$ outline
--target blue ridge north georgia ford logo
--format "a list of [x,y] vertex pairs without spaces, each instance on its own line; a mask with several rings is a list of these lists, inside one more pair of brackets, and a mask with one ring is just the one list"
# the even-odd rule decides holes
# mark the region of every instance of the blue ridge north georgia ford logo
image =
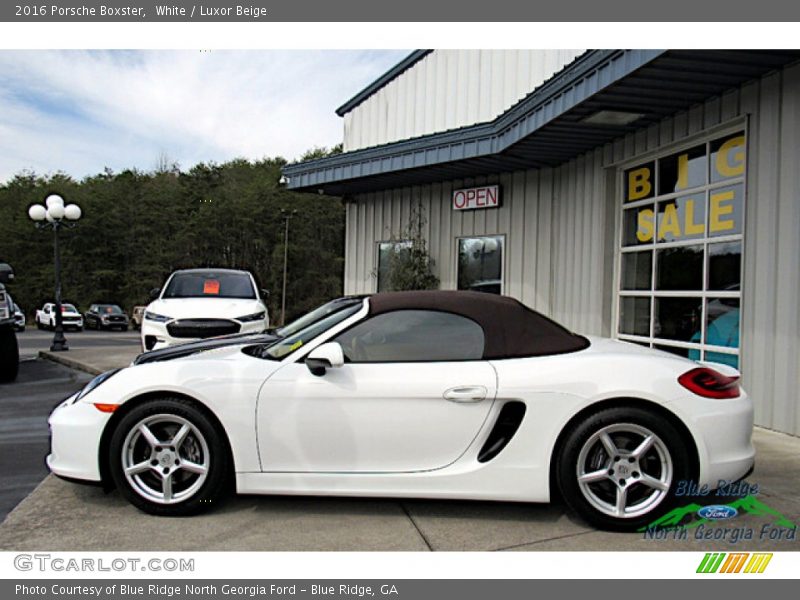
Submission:
[[738,513],[737,509],[731,506],[723,505],[710,505],[704,507],[697,511],[697,513],[700,517],[711,520],[720,520],[729,519],[735,517]]

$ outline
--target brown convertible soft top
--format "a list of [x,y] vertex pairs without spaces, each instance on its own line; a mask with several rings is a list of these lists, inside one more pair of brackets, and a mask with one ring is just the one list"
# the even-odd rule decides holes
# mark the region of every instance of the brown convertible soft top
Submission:
[[378,293],[369,297],[370,314],[378,314],[400,310],[435,310],[457,314],[468,318],[479,324],[484,331],[485,341],[483,359],[496,359],[559,354],[585,349],[590,344],[586,338],[572,333],[560,325],[509,297],[480,292],[432,290]]

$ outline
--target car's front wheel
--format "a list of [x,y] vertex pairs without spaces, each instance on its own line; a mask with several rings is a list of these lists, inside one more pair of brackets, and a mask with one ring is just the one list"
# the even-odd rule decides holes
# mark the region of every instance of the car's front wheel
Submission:
[[689,454],[680,433],[664,418],[644,409],[632,407],[616,407],[602,410],[591,415],[568,432],[556,464],[556,475],[559,488],[566,503],[585,520],[601,528],[615,530],[634,530],[647,526],[672,506],[676,487],[681,480],[688,480],[691,474]]
[[206,414],[189,401],[179,398],[165,398],[146,402],[137,406],[122,418],[112,436],[110,446],[110,470],[116,486],[130,502],[145,512],[162,516],[184,516],[198,513],[218,505],[228,490],[233,469],[224,436]]

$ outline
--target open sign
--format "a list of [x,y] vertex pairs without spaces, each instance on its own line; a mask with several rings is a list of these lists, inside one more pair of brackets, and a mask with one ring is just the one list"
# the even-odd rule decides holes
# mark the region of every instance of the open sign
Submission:
[[500,205],[500,191],[498,185],[491,185],[457,190],[453,191],[452,200],[454,210],[462,210],[496,208]]

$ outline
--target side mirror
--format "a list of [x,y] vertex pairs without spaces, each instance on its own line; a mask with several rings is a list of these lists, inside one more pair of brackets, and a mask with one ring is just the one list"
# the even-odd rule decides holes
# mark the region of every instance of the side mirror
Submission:
[[338,368],[344,366],[344,356],[342,348],[338,342],[330,342],[323,344],[311,351],[305,360],[306,366],[313,375],[318,376],[323,376],[326,372],[328,368]]
[[270,297],[270,291],[264,288],[261,288],[260,291],[263,299],[266,299]]
[[0,283],[9,283],[14,280],[14,273],[13,269],[9,264],[5,263],[0,263]]
[[160,288],[152,288],[149,293],[151,301],[152,300],[156,300],[159,296],[160,292]]

